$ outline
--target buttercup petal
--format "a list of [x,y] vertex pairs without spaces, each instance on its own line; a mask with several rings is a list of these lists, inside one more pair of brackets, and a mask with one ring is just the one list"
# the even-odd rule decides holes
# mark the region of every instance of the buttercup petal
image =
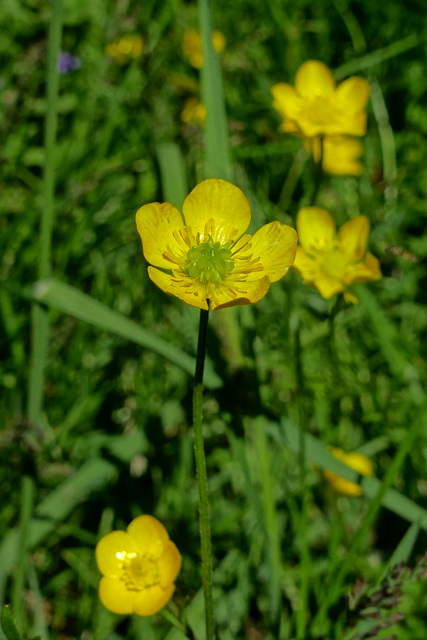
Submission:
[[327,66],[320,61],[308,60],[298,69],[295,79],[295,89],[298,94],[305,98],[311,98],[315,95],[331,97],[335,90],[335,82],[331,73]]
[[137,614],[143,616],[149,616],[155,614],[165,606],[173,594],[175,589],[175,585],[171,584],[164,589],[160,586],[154,586],[146,589],[136,594],[134,602],[134,607],[133,611]]
[[159,558],[163,552],[165,547],[169,540],[169,536],[164,526],[156,519],[149,515],[143,515],[134,519],[127,527],[127,533],[137,547],[140,552],[149,554],[155,559]]
[[318,263],[306,253],[302,247],[298,245],[296,252],[295,260],[291,268],[298,273],[305,281],[312,282],[315,278],[319,271]]
[[359,111],[354,113],[342,113],[336,125],[332,125],[331,130],[327,132],[331,135],[337,135],[341,134],[351,136],[361,136],[365,135],[367,126],[367,117],[365,111]]
[[[366,477],[374,477],[374,470],[371,460],[366,456],[358,452],[346,453],[340,449],[335,447],[329,447],[330,450],[334,457],[343,462],[348,466],[355,470],[360,474]],[[363,492],[359,485],[348,480],[331,471],[325,471],[324,474],[327,481],[338,491],[346,495],[353,496],[361,495]]]
[[329,447],[330,450],[337,459],[343,462],[348,466],[355,470],[360,474],[366,477],[374,477],[374,470],[372,462],[367,456],[358,452],[351,452],[347,453],[336,447]]
[[345,223],[338,231],[338,236],[342,250],[354,261],[361,260],[365,253],[370,224],[368,218],[365,216],[357,216],[357,217]]
[[301,99],[297,96],[294,88],[290,85],[286,83],[279,83],[270,88],[274,99],[273,106],[283,118],[290,119],[292,120],[298,117],[302,106]]
[[213,292],[211,302],[211,310],[217,310],[233,306],[251,304],[255,303],[262,299],[267,293],[270,287],[270,282],[269,277],[265,276],[260,279],[251,281],[246,281],[242,282],[238,281],[235,282],[231,281],[229,286],[224,285]]
[[328,299],[335,295],[344,291],[345,287],[342,281],[337,278],[324,274],[321,275],[312,282],[324,299]]
[[288,119],[284,119],[282,123],[279,128],[280,130],[287,133],[291,133],[297,135],[301,133],[300,129],[297,124],[297,123]]
[[349,285],[359,283],[369,282],[375,280],[381,279],[382,275],[378,259],[370,253],[367,253],[364,261],[349,266],[345,276],[345,282]]
[[339,493],[352,497],[358,496],[363,494],[362,488],[357,484],[351,481],[346,479],[331,471],[325,469],[324,474],[325,478],[330,485]]
[[275,282],[282,278],[287,272],[289,268],[294,262],[297,243],[297,232],[292,228],[276,221],[265,225],[254,234],[251,241],[253,258],[259,257],[261,263],[263,267],[262,275],[267,275],[271,282]]
[[168,246],[171,254],[180,258],[189,248],[177,232],[184,226],[183,220],[179,211],[172,204],[167,203],[154,203],[146,204],[137,211],[136,216],[137,229],[142,241],[144,255],[147,261],[157,267],[170,269],[176,266],[176,262],[172,262],[172,257],[167,258],[165,255]]
[[[363,168],[359,159],[363,154],[363,146],[360,140],[346,136],[338,136],[334,137],[327,137],[324,139],[323,158],[323,170],[327,173],[334,175],[361,175]],[[317,162],[320,158],[320,143],[318,139],[314,139],[313,152],[313,157]]]
[[305,207],[300,210],[297,217],[297,228],[299,240],[301,245],[307,252],[331,249],[334,241],[336,228],[335,223],[329,213],[324,209],[317,207]]
[[370,91],[370,85],[365,79],[355,76],[353,76],[339,84],[336,90],[336,100],[340,107],[346,112],[351,114],[364,110],[369,99]]
[[186,225],[190,227],[195,236],[199,235],[201,243],[208,239],[204,236],[211,235],[214,241],[224,243],[231,241],[235,242],[246,230],[250,223],[251,219],[250,205],[243,193],[238,187],[226,181],[218,179],[208,179],[196,186],[186,198],[183,205],[183,213]]
[[114,613],[121,614],[129,614],[134,612],[134,601],[136,592],[128,590],[125,586],[124,582],[118,579],[107,577],[103,577],[100,582],[99,587],[99,596],[102,603],[105,607]]
[[160,581],[160,586],[165,588],[174,581],[180,570],[182,558],[177,548],[173,542],[169,541],[165,546],[163,553],[157,561],[157,567],[159,571]]
[[152,267],[148,267],[148,274],[153,283],[166,293],[174,296],[180,299],[190,305],[198,308],[207,310],[208,306],[201,287],[197,287],[191,279],[185,276],[179,278],[161,271]]
[[132,538],[126,533],[122,531],[114,531],[102,538],[98,543],[96,547],[96,558],[99,570],[104,575],[115,579],[121,575],[121,567],[124,557],[129,553],[134,553],[138,550]]

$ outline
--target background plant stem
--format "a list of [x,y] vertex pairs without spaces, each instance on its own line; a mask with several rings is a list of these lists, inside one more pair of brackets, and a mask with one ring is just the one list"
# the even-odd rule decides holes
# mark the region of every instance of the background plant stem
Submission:
[[[55,162],[59,82],[58,61],[61,46],[62,30],[63,0],[51,0],[51,15],[49,33],[48,61],[47,100],[47,110],[45,124],[45,158],[41,220],[39,260],[37,267],[38,280],[45,278],[49,275],[51,268],[51,243],[54,214]],[[29,377],[28,414],[30,422],[40,425],[43,396],[44,373],[48,350],[49,340],[49,311],[34,303],[31,314],[32,326],[32,346]]]
[[202,581],[205,605],[206,636],[208,640],[214,640],[215,636],[214,627],[212,587],[212,558],[209,502],[207,480],[206,461],[204,449],[202,414],[203,388],[203,375],[206,350],[209,311],[201,309],[199,330],[193,401],[193,421],[196,468],[199,494],[199,518],[201,545],[202,571]]

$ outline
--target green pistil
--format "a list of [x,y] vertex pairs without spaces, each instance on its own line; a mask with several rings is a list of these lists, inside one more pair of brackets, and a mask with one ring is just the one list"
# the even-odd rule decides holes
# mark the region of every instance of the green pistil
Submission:
[[188,262],[184,267],[185,272],[192,278],[198,278],[202,284],[207,284],[211,283],[220,285],[225,278],[232,270],[234,266],[234,262],[231,257],[232,253],[229,243],[223,245],[219,242],[214,242],[211,236],[207,241],[189,250],[186,257]]

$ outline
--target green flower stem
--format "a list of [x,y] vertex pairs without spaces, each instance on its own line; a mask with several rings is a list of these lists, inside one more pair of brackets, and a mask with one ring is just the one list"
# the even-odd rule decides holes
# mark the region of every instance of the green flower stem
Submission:
[[202,572],[202,581],[205,605],[206,640],[215,640],[213,609],[212,582],[212,563],[210,517],[206,464],[204,448],[202,414],[203,388],[203,376],[206,348],[209,310],[201,310],[200,318],[195,377],[195,384],[193,398],[193,418],[194,440],[196,467],[199,495],[199,520],[201,544]]
[[324,140],[323,136],[320,136],[320,154],[319,161],[314,163],[314,180],[315,182],[313,194],[311,200],[311,206],[314,206],[320,186],[323,174],[323,170],[322,165],[323,167],[324,145]]

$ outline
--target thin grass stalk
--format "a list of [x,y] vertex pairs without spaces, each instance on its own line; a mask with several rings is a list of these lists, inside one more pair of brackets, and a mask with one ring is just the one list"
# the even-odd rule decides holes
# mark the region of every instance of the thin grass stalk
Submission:
[[426,428],[427,411],[425,405],[421,415],[415,419],[406,436],[402,441],[392,462],[381,484],[377,493],[373,499],[364,520],[344,558],[340,561],[339,565],[327,591],[312,626],[314,630],[325,630],[327,621],[327,614],[329,609],[336,601],[340,595],[345,577],[376,518],[383,499],[386,493],[393,484],[401,469],[409,452],[413,447],[420,432]]
[[299,459],[300,481],[301,503],[301,514],[299,524],[299,532],[301,549],[300,556],[300,578],[299,605],[296,616],[297,640],[302,640],[305,638],[307,623],[308,613],[309,576],[310,568],[310,553],[308,543],[308,506],[309,498],[306,478],[307,474],[307,462],[306,439],[305,431],[306,419],[304,404],[304,379],[302,363],[299,324],[297,325],[295,333],[295,354],[297,389],[297,404],[299,428]]
[[212,583],[212,555],[209,500],[207,481],[206,459],[204,450],[202,405],[203,399],[203,374],[206,349],[209,311],[201,309],[200,318],[193,401],[193,417],[194,443],[197,478],[199,494],[199,519],[201,546],[202,572],[202,583],[204,596],[206,631],[206,639],[211,640],[215,639],[213,608]]
[[318,194],[322,179],[323,175],[323,167],[324,145],[324,137],[320,135],[319,139],[320,143],[320,153],[319,160],[316,162],[314,159],[314,142],[313,145],[313,152],[314,174],[314,188],[313,193],[311,199],[311,206],[314,206]]
[[[55,162],[59,83],[58,60],[61,46],[62,34],[63,0],[51,0],[51,17],[49,31],[47,93],[47,110],[45,124],[45,161],[43,183],[43,202],[41,214],[40,244],[39,257],[37,268],[38,279],[44,279],[49,275],[51,268],[51,243],[54,214]],[[43,398],[44,373],[48,351],[50,329],[48,311],[35,304],[32,309],[32,350],[30,364],[28,404],[28,415],[30,422],[40,424]]]
[[272,472],[267,439],[265,431],[265,425],[263,421],[256,422],[256,446],[261,472],[262,496],[264,523],[268,545],[268,559],[270,566],[270,579],[269,584],[270,606],[269,608],[271,628],[274,637],[279,638],[280,634],[282,589],[281,586],[281,566],[282,566],[279,529],[277,520],[276,507],[272,482]]
[[28,476],[24,476],[22,480],[20,523],[20,528],[16,548],[16,568],[14,574],[12,588],[12,609],[14,618],[19,629],[25,628],[24,611],[24,594],[27,566],[27,557],[31,518],[34,501],[34,482],[32,478]]

